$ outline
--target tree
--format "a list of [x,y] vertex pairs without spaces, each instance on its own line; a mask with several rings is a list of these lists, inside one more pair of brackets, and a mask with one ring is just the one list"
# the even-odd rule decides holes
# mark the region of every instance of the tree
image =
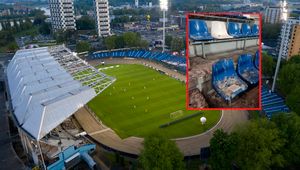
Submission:
[[289,64],[284,65],[281,69],[279,73],[279,78],[278,82],[280,90],[283,94],[287,95],[294,89],[298,86],[299,86],[300,78],[300,64],[291,63],[287,63]]
[[123,37],[125,44],[126,47],[137,47],[139,43],[141,38],[140,37],[137,33],[131,32],[127,32],[123,34]]
[[177,147],[174,141],[169,140],[162,136],[158,135],[152,135],[146,138],[145,139],[144,144],[144,148],[141,153],[139,160],[143,168],[143,169],[148,170],[175,170],[184,169],[183,155],[182,154]]
[[76,20],[76,26],[78,30],[88,30],[95,29],[95,24],[94,20],[90,19],[90,17],[86,16],[82,16],[80,19]]
[[104,43],[106,47],[108,50],[115,49],[116,47],[116,40],[117,36],[113,35],[114,36],[107,37],[104,39]]
[[276,124],[278,128],[281,132],[280,134],[281,138],[285,139],[286,141],[284,147],[282,147],[281,153],[282,153],[286,161],[286,168],[284,169],[299,169],[300,163],[300,137],[299,139],[300,131],[300,118],[297,114],[293,113],[288,114],[284,113],[280,114],[279,114],[272,117],[272,121]]
[[125,44],[123,36],[117,36],[115,40],[115,46],[117,49],[120,48],[124,48]]
[[167,35],[165,39],[165,42],[166,46],[171,47],[171,45],[173,37],[169,35]]
[[41,34],[48,35],[51,33],[51,27],[50,29],[51,25],[48,23],[43,22],[45,23],[41,24],[40,28],[39,26],[39,31]]
[[287,63],[290,64],[295,63],[296,64],[300,64],[300,55],[296,55],[294,56],[293,56],[289,59]]
[[184,49],[184,43],[182,39],[183,38],[175,37],[172,39],[171,48],[171,50],[174,51],[179,52]]
[[16,52],[16,51],[18,48],[18,46],[16,42],[13,42],[9,43],[9,44],[7,48],[8,51],[11,52]]
[[275,67],[275,63],[272,57],[266,54],[267,53],[262,53],[262,69],[263,75],[268,76],[272,76],[274,72]]
[[235,160],[239,168],[247,170],[257,169],[271,169],[272,166],[279,167],[283,167],[285,161],[283,157],[280,152],[284,144],[285,140],[281,138],[280,132],[276,127],[275,123],[271,122],[266,119],[257,119],[259,120],[254,120],[243,126],[239,127],[236,132],[238,141],[237,143]]
[[295,88],[291,90],[291,92],[287,95],[286,102],[286,103],[292,110],[300,115],[300,106],[299,108],[300,102],[300,82],[298,82],[297,84],[296,82]]
[[224,170],[228,169],[228,170],[232,169],[232,164],[234,161],[234,157],[235,155],[237,142],[236,135],[229,135],[226,133],[221,129],[216,131],[215,130],[213,137],[210,141],[210,147],[211,155],[209,161],[212,167],[212,169],[220,169]]
[[262,38],[265,39],[277,39],[280,33],[281,28],[281,24],[273,24],[263,23],[262,28]]
[[76,46],[76,52],[80,53],[81,52],[89,51],[91,48],[90,44],[88,42],[84,41],[81,41],[77,43]]

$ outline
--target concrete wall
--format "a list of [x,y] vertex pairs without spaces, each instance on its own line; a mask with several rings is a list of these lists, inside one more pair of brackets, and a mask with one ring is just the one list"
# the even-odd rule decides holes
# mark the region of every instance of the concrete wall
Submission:
[[206,56],[210,54],[217,54],[219,53],[231,51],[238,50],[249,47],[258,46],[258,43],[259,41],[256,37],[255,39],[239,40],[240,39],[229,41],[223,41],[219,42],[211,43],[204,44],[204,48],[202,48],[202,44],[193,44],[195,45],[190,44],[189,47],[189,57],[202,56],[203,56],[203,50],[201,49],[204,49],[205,53]]

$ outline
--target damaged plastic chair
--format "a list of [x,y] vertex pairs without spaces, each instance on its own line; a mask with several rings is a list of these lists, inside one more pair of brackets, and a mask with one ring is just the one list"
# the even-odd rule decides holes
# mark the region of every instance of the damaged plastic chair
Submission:
[[237,72],[240,77],[247,82],[252,85],[257,84],[259,79],[259,75],[258,71],[255,67],[252,61],[252,55],[250,54],[243,54],[239,56],[238,61],[237,68]]
[[235,71],[233,61],[232,59],[221,59],[212,65],[212,85],[215,90],[222,98],[228,102],[229,102],[239,94],[245,91],[248,87],[246,83],[240,79]]

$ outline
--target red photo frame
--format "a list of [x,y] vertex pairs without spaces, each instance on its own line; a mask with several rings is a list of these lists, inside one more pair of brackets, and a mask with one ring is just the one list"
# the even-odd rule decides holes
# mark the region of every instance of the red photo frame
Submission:
[[[203,12],[193,13],[189,12],[185,14],[186,18],[186,109],[189,110],[255,110],[259,111],[262,110],[261,98],[262,78],[262,14],[260,13],[251,13],[231,12]],[[189,65],[189,16],[210,15],[216,16],[218,15],[222,16],[223,15],[238,15],[236,14],[249,15],[257,15],[259,19],[259,48],[258,46],[260,55],[259,60],[259,72],[258,95],[259,103],[257,108],[190,108],[189,105],[189,90],[188,86],[189,82],[189,75],[188,71]]]

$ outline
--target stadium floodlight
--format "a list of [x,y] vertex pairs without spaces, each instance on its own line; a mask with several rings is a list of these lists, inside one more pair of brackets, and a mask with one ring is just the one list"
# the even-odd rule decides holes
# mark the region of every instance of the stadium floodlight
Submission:
[[277,62],[275,71],[273,79],[272,90],[271,88],[272,92],[274,92],[276,84],[276,82],[278,74],[281,61],[282,57],[283,49],[283,44],[285,43],[284,41],[285,39],[287,26],[288,22],[287,23],[288,15],[287,4],[285,0],[284,0],[281,7],[282,11],[283,11],[282,16],[283,25],[282,26],[283,30],[281,30],[281,40],[279,52]]
[[160,7],[162,11],[167,11],[168,9],[168,0],[160,0]]
[[168,9],[168,0],[160,0],[160,7],[163,13],[163,45],[162,43],[163,49],[163,53],[165,50],[165,28],[166,16],[166,12]]

